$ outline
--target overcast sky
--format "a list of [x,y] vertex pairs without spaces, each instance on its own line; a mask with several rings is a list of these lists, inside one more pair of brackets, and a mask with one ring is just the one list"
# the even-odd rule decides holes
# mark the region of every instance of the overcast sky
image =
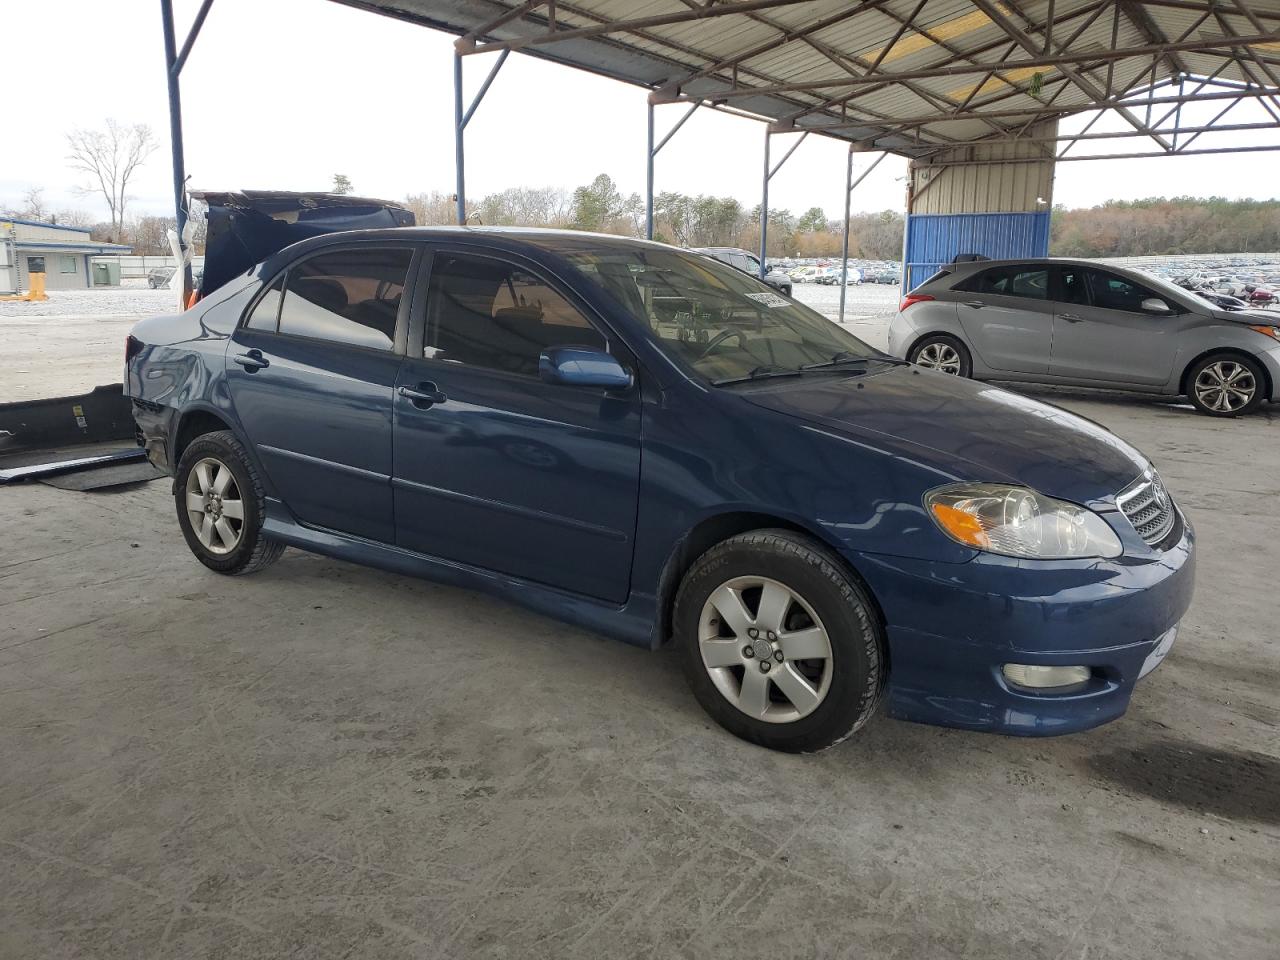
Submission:
[[[346,173],[360,194],[397,200],[412,192],[453,192],[452,37],[321,0],[217,0],[182,77],[188,171],[194,188],[326,189],[334,172]],[[133,212],[171,213],[171,178],[159,4],[153,0],[43,0],[37,3],[0,0],[0,18],[10,110],[0,152],[0,206],[18,203],[25,188],[40,185],[51,208],[76,207],[106,218],[102,201],[72,194],[85,179],[67,164],[65,134],[74,127],[100,127],[106,117],[150,124],[160,145],[132,186]],[[513,53],[467,130],[467,190],[471,198],[508,187],[553,185],[572,189],[605,171],[627,192],[644,190],[645,92],[641,89]],[[1180,195],[1276,198],[1276,154],[1254,154],[1058,164],[1054,200],[1068,206],[1090,206],[1109,199]],[[747,206],[758,204],[763,126],[703,109],[686,124],[658,157],[656,189],[735,196]],[[799,213],[815,204],[838,218],[846,148],[836,141],[810,136],[771,184],[771,205]],[[903,209],[905,161],[890,156],[854,195],[854,210]],[[469,90],[479,87],[493,55],[465,60]],[[196,0],[176,0],[179,43],[198,5]],[[1226,123],[1268,119],[1254,104],[1241,104]],[[1250,133],[1204,136],[1197,145],[1231,145],[1249,139]],[[669,105],[658,109],[659,137],[685,108]],[[1135,149],[1137,141],[1099,141],[1110,150]],[[775,159],[789,145],[784,137],[774,139]]]

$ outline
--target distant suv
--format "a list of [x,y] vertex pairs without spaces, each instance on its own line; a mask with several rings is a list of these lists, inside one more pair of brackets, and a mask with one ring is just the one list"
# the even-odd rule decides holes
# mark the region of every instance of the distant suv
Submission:
[[[754,277],[760,278],[760,260],[750,253],[739,248],[723,247],[705,247],[703,248],[692,248],[692,252],[703,254],[740,270]],[[785,295],[790,296],[792,292],[792,280],[787,274],[775,269],[769,269],[762,279],[767,284]]]
[[1280,331],[1275,314],[1259,310],[1225,310],[1165,280],[1137,271],[1086,261],[1047,260],[951,263],[907,295],[889,327],[889,352],[924,366],[975,379],[1052,383],[1130,390],[1170,396],[1187,395],[1199,412],[1223,418],[1247,413],[1266,400],[1280,399]]

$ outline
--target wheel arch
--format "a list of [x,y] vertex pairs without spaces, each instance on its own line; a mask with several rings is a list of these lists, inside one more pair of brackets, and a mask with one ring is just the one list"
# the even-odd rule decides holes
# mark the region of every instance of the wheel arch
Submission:
[[1190,380],[1191,373],[1196,366],[1207,358],[1214,355],[1235,356],[1249,360],[1261,371],[1265,388],[1265,399],[1270,399],[1274,397],[1275,385],[1272,381],[1267,365],[1248,351],[1237,347],[1226,346],[1206,349],[1195,356],[1184,366],[1179,378],[1179,393],[1184,396],[1189,396]]
[[945,337],[956,341],[969,354],[971,361],[974,354],[973,349],[963,336],[958,332],[938,327],[934,327],[918,334],[911,339],[904,351],[904,359],[909,358],[911,354],[922,341],[935,337]]
[[[666,644],[672,636],[672,625],[676,595],[685,575],[696,560],[713,546],[732,537],[755,530],[778,529],[790,531],[811,540],[831,555],[833,561],[855,580],[869,599],[883,635],[886,627],[886,620],[877,597],[864,577],[822,533],[794,520],[765,512],[735,509],[703,518],[676,543],[663,567],[659,580],[653,646],[657,647]],[[887,644],[884,651],[886,674],[889,666]]]
[[191,441],[204,434],[225,430],[236,432],[225,416],[205,407],[196,407],[183,411],[178,420],[174,435],[170,460],[175,471],[184,451]]

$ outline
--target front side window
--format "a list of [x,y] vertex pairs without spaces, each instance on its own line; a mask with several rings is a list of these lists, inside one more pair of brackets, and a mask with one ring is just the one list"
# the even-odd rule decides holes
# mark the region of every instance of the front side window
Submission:
[[1152,298],[1164,299],[1146,288],[1114,274],[1096,270],[1091,270],[1087,272],[1092,302],[1095,307],[1128,312],[1142,313],[1142,301]]
[[60,259],[60,272],[63,274],[75,274],[77,271],[77,259],[73,256],[62,256]]
[[984,294],[1009,296],[1033,299],[1048,299],[1048,272],[1046,268],[1027,265],[1017,265],[992,268],[982,272],[958,288],[970,292]]
[[[375,349],[389,350],[393,347],[397,318],[412,256],[411,249],[397,247],[337,251],[318,255],[302,261],[289,269],[279,310],[278,331],[282,334],[318,339]],[[249,322],[253,327],[258,316],[256,309]],[[269,292],[259,304],[260,309],[271,297]],[[269,304],[262,323],[268,324]]]
[[600,287],[629,312],[646,323],[662,349],[713,383],[750,377],[763,373],[798,371],[803,366],[864,357],[873,358],[881,354],[808,307],[784,297],[755,278],[702,256],[645,247],[590,249],[565,240],[563,253],[588,281]]
[[605,350],[608,342],[572,304],[546,282],[515,265],[491,258],[443,253],[437,255],[432,263],[424,355],[430,359],[529,376],[537,376],[540,353],[549,347],[575,345]]

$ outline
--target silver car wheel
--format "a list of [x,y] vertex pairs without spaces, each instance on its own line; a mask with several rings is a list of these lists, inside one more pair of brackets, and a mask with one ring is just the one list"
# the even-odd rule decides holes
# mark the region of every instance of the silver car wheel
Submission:
[[1213,363],[1204,368],[1196,378],[1194,385],[1196,399],[1207,408],[1216,412],[1229,413],[1242,409],[1251,402],[1257,389],[1255,377],[1247,367],[1230,360],[1221,360]]
[[833,671],[833,654],[829,636],[810,605],[794,590],[775,580],[762,577],[739,577],[728,580],[711,593],[702,608],[699,624],[699,648],[706,671],[720,693],[741,712],[769,723],[791,723],[811,714],[823,702],[830,688]]
[[961,359],[959,353],[949,344],[938,342],[926,344],[918,353],[914,361],[917,365],[950,374],[959,375],[961,368]]
[[185,505],[191,525],[201,544],[213,554],[224,555],[233,551],[240,542],[244,524],[244,504],[233,474],[228,466],[215,458],[204,458],[196,463],[188,474],[185,489]]

